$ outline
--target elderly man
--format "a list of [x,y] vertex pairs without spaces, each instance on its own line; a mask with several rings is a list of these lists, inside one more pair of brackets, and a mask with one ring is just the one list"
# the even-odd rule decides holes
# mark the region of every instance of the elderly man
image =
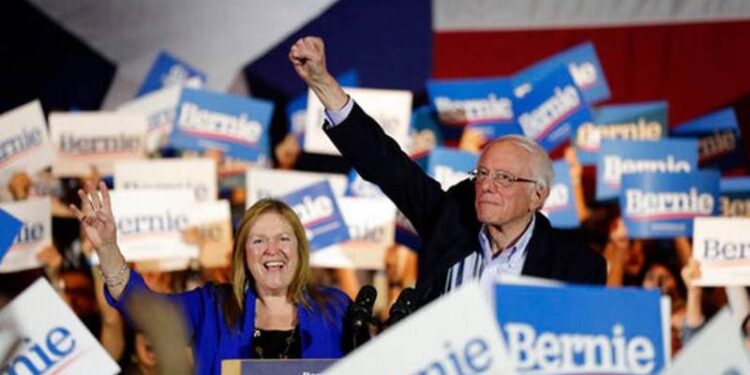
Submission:
[[351,99],[327,71],[323,41],[315,37],[306,37],[297,41],[290,50],[289,57],[297,73],[319,98],[326,110],[325,132],[344,156],[363,178],[379,186],[411,222],[425,244],[419,255],[419,270],[417,286],[424,304],[470,280],[479,278],[484,282],[491,281],[501,274],[525,275],[577,283],[605,284],[606,268],[603,258],[578,241],[551,227],[549,220],[539,212],[548,195],[553,176],[551,161],[543,149],[530,139],[520,136],[498,138],[485,147],[471,178],[457,184],[446,192],[401,150],[397,143],[383,132],[380,126]]

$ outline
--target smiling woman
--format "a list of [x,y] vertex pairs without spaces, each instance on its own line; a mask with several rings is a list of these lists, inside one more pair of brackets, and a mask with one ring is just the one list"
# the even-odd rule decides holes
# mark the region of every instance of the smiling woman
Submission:
[[[166,296],[184,311],[195,359],[197,375],[220,373],[222,359],[251,358],[338,358],[343,355],[342,340],[345,314],[351,301],[342,291],[315,285],[310,281],[309,247],[304,228],[294,211],[283,202],[266,199],[256,203],[246,211],[238,229],[233,250],[232,283],[219,285],[210,284],[189,292]],[[115,224],[108,190],[104,184],[99,185],[98,191],[92,183],[85,183],[85,190],[79,190],[83,208],[71,206],[98,255],[105,284],[105,296],[110,304],[128,318],[131,307],[146,295],[156,294],[148,289],[141,276],[129,268],[117,245]]]

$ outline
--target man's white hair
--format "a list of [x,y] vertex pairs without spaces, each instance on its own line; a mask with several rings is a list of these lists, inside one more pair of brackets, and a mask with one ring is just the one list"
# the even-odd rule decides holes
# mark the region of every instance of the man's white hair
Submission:
[[534,141],[526,136],[515,134],[498,137],[489,143],[483,148],[482,155],[494,144],[502,142],[512,142],[528,152],[531,158],[531,163],[530,167],[533,179],[547,189],[551,188],[554,176],[554,172],[551,159],[545,150]]

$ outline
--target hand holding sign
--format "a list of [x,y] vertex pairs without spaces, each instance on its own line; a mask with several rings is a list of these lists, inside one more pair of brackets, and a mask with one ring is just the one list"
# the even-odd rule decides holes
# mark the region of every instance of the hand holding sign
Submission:
[[113,297],[118,298],[127,283],[129,276],[124,258],[117,245],[116,238],[116,226],[111,206],[109,191],[103,182],[99,182],[99,192],[91,181],[85,181],[84,188],[77,191],[81,201],[81,207],[82,211],[73,205],[69,205],[81,224],[85,234],[95,249],[100,259],[101,270],[108,288]]

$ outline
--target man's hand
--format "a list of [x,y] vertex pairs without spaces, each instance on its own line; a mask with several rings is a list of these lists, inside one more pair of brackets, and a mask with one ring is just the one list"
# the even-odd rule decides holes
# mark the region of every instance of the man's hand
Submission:
[[305,37],[299,39],[292,47],[289,53],[289,57],[297,73],[307,84],[311,86],[323,84],[330,77],[326,67],[325,54],[325,48],[322,39],[315,37]]
[[337,111],[343,108],[347,103],[348,97],[336,81],[329,73],[326,67],[325,48],[322,39],[308,36],[299,39],[291,48],[289,54],[289,58],[296,72],[300,77],[313,91],[327,110],[333,111]]

